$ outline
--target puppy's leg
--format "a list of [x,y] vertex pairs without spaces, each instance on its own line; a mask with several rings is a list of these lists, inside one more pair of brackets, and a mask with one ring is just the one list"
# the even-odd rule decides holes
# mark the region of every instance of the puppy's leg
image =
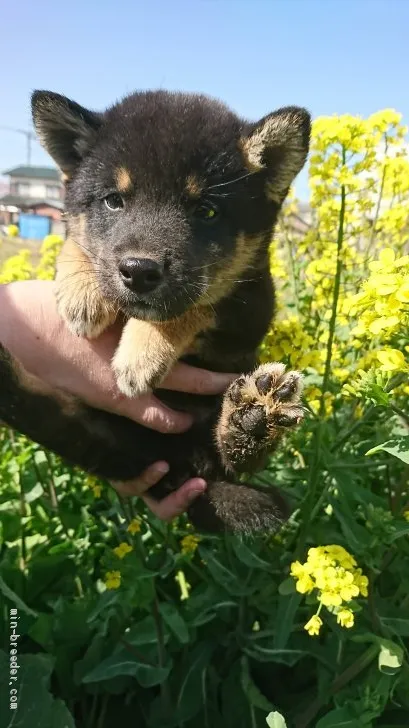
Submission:
[[297,372],[286,372],[284,365],[276,363],[262,365],[251,374],[240,377],[231,384],[224,396],[221,415],[216,430],[217,442],[223,463],[226,468],[238,472],[253,472],[262,467],[267,457],[279,444],[285,432],[299,424],[303,418],[303,410],[300,403],[302,387],[302,375]]
[[249,534],[256,531],[272,533],[277,531],[289,517],[289,508],[280,493],[270,486],[268,492],[260,490],[245,484],[222,481],[208,483],[207,491],[193,502],[188,511],[189,517],[196,528],[203,531],[214,532],[230,531]]
[[68,239],[64,245],[57,262],[56,287],[56,295],[58,310],[71,331],[79,336],[84,336],[90,338],[95,338],[115,320],[116,313],[112,306],[105,301],[101,294],[92,263],[84,251],[74,240]]
[[126,418],[92,408],[80,402],[73,397],[50,387],[25,371],[0,344],[0,421],[19,431],[44,447],[55,452],[73,464],[107,479],[118,481],[125,481],[138,477],[147,466],[161,459],[170,459],[174,450],[185,452],[184,435],[172,436],[154,432]]
[[125,326],[119,345],[113,360],[113,367],[116,374],[119,389],[125,394],[131,397],[137,396],[157,387],[161,383],[177,360],[186,350],[199,332],[209,327],[213,321],[213,313],[205,307],[197,307],[190,310],[177,319],[164,322],[141,321],[136,319],[130,319]]

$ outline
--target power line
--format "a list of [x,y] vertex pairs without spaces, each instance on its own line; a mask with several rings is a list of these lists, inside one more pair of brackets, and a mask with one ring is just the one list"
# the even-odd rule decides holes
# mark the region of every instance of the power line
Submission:
[[5,126],[0,126],[0,129],[3,130],[10,131],[24,135],[26,138],[26,162],[27,166],[31,166],[31,147],[32,141],[36,140],[36,134],[32,131],[16,128]]

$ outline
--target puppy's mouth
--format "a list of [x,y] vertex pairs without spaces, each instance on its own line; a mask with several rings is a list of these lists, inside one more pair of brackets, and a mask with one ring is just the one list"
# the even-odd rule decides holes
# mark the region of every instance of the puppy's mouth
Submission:
[[205,295],[206,285],[180,285],[176,284],[170,284],[150,294],[139,295],[127,290],[122,287],[113,294],[110,290],[105,292],[106,297],[115,302],[118,309],[128,318],[136,318],[141,320],[162,322],[178,318]]
[[121,305],[121,309],[125,316],[150,321],[165,321],[177,316],[163,306],[159,305],[155,301],[135,300],[132,301],[128,300]]

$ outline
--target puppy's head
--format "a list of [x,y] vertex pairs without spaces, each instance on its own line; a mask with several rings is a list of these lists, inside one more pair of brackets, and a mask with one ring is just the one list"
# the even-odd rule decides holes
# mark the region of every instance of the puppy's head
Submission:
[[278,212],[293,180],[304,164],[309,146],[310,117],[304,109],[294,107],[282,108],[254,124],[241,120],[221,103],[203,96],[160,91],[135,93],[101,114],[93,112],[58,94],[36,90],[32,98],[33,119],[40,140],[63,172],[66,182],[66,203],[71,236],[89,257],[104,295],[128,316],[156,320],[174,319],[195,303],[212,304],[232,290],[246,271],[251,271],[268,245]]

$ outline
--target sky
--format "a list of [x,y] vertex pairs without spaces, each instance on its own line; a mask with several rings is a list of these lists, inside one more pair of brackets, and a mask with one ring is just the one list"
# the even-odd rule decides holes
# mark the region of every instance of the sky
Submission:
[[[202,92],[220,98],[242,116],[255,120],[281,106],[290,104],[306,106],[314,116],[344,113],[367,115],[383,108],[396,108],[409,123],[409,53],[408,49],[409,0],[70,0],[66,2],[47,0],[16,0],[3,3],[1,14],[2,29],[0,50],[3,72],[0,76],[0,126],[31,129],[29,101],[31,93],[36,87],[60,92],[91,108],[101,110],[133,90],[153,88]],[[26,143],[23,135],[0,129],[0,172],[26,162]],[[35,141],[32,146],[32,164],[52,164],[50,159]],[[306,175],[299,177],[298,190],[305,197]]]

